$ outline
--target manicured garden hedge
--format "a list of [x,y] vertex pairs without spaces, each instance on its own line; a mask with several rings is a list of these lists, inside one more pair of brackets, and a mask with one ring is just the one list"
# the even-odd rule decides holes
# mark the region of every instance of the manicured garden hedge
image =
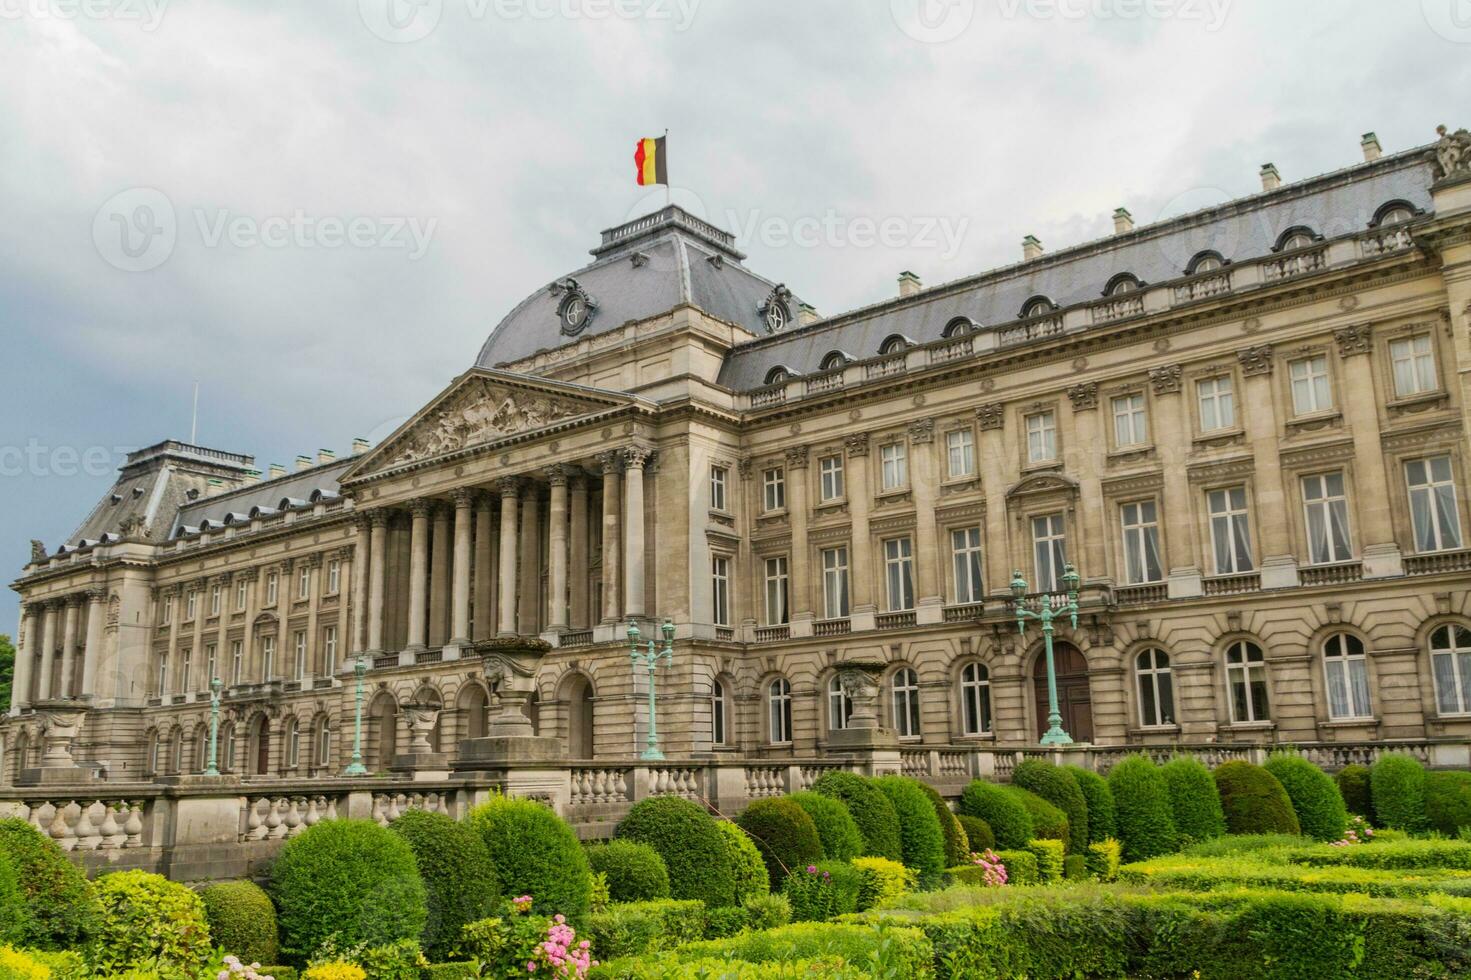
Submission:
[[790,904],[790,913],[793,922],[824,921],[855,911],[863,884],[863,875],[853,865],[846,862],[825,861],[794,870],[782,883],[782,892]]
[[1463,771],[1437,771],[1426,774],[1424,790],[1427,823],[1431,829],[1448,836],[1456,836],[1464,828],[1471,827],[1471,773]]
[[1343,838],[1348,816],[1344,800],[1332,778],[1315,765],[1300,756],[1277,752],[1268,760],[1264,768],[1280,781],[1287,794],[1303,834],[1320,841],[1335,841]]
[[[1298,834],[1302,831],[1290,799],[1279,780],[1264,768],[1241,760],[1233,760],[1218,766],[1213,773],[1230,834]],[[1126,847],[1126,858],[1134,860],[1128,853]]]
[[202,888],[199,893],[205,909],[212,943],[247,963],[274,963],[279,957],[278,930],[275,908],[266,892],[252,881],[221,881]]
[[1169,790],[1172,818],[1177,832],[1179,845],[1184,846],[1221,836],[1227,831],[1218,791],[1209,769],[1192,757],[1182,756],[1173,759],[1159,770]]
[[605,876],[611,901],[618,903],[648,902],[670,898],[670,881],[666,866],[659,853],[649,846],[635,841],[615,839],[586,845],[587,857],[592,870]]
[[1113,767],[1108,776],[1109,787],[1114,800],[1118,835],[1125,860],[1134,861],[1174,851],[1178,842],[1171,812],[1171,804],[1168,786],[1158,767],[1146,756],[1136,755],[1126,758]]
[[1069,822],[1065,813],[1060,809],[1033,793],[1014,787],[1009,787],[1017,799],[1029,812],[1032,818],[1034,838],[1056,840],[1061,842],[1066,846],[1070,832]]
[[[748,903],[751,899],[766,896],[770,890],[770,880],[762,854],[748,834],[737,825],[722,819],[715,824],[725,844],[735,891],[734,900],[740,904]],[[723,906],[713,906],[711,912],[720,910]]]
[[835,798],[810,791],[802,791],[789,795],[789,799],[807,812],[817,829],[825,857],[834,860],[849,860],[862,854],[864,847],[863,837],[846,806]]
[[[996,845],[996,840],[988,822],[979,817],[963,813],[959,813],[956,817],[965,834],[971,852],[980,853],[987,849],[993,849]],[[961,861],[952,863],[962,863],[970,858],[967,853]]]
[[602,959],[640,955],[673,948],[679,945],[703,939],[706,925],[706,909],[700,901],[663,900],[615,904],[605,910],[589,914],[585,933],[595,957]]
[[856,774],[841,770],[833,770],[820,777],[811,787],[813,791],[837,799],[847,807],[864,838],[864,854],[898,860],[903,858],[898,816],[888,798],[868,780]]
[[1373,820],[1374,815],[1370,787],[1370,770],[1365,765],[1351,764],[1340,770],[1335,776],[1335,781],[1349,813]]
[[154,968],[161,975],[191,975],[202,968],[213,952],[204,905],[197,893],[160,875],[137,870],[108,873],[98,877],[95,887],[101,910],[98,929],[84,952],[88,965],[100,975],[119,974],[135,969]]
[[1426,825],[1425,800],[1425,769],[1419,762],[1406,754],[1383,754],[1370,769],[1371,796],[1375,812],[1375,822],[1380,826],[1407,831],[1422,830]]
[[737,885],[731,847],[717,824],[699,804],[678,797],[659,796],[645,799],[635,805],[617,827],[616,836],[647,844],[660,854],[669,872],[672,898],[701,900],[709,909],[737,904]]
[[[388,829],[405,840],[413,852],[420,877],[425,887],[428,916],[421,939],[426,955],[435,960],[446,958],[458,943],[463,927],[491,914],[498,900],[497,879],[485,841],[469,824],[457,821],[445,814],[410,808],[391,823]],[[270,962],[264,958],[243,958],[247,961]]]
[[78,867],[70,861],[56,843],[20,818],[0,819],[0,851],[10,859],[24,907],[17,942],[27,947],[49,950],[79,949],[96,930],[101,909],[92,886]]
[[1006,849],[1021,849],[1037,835],[1031,811],[1021,798],[1022,791],[976,778],[964,789],[959,804],[959,813],[985,820],[993,835],[996,846]]
[[945,868],[945,838],[934,806],[917,781],[903,776],[890,775],[874,779],[873,784],[889,799],[899,820],[901,843],[902,864],[924,875],[938,875]]
[[916,785],[922,790],[929,799],[939,821],[944,838],[946,866],[962,863],[969,858],[970,849],[968,837],[957,816],[937,790],[924,781],[916,781]]
[[1081,853],[1087,849],[1090,833],[1087,802],[1075,777],[1069,772],[1043,759],[1027,759],[1016,767],[1013,777],[1014,785],[1037,795],[1063,812],[1066,817],[1069,830],[1066,844],[1070,852]]
[[1117,834],[1114,800],[1106,780],[1097,773],[1078,766],[1066,766],[1066,771],[1073,775],[1086,801],[1088,814],[1089,840],[1095,842],[1115,838]]
[[548,807],[527,799],[495,798],[472,809],[466,821],[482,837],[488,851],[498,893],[507,898],[529,895],[533,898],[533,911],[549,916],[561,913],[576,926],[583,923],[590,907],[592,880],[586,855],[574,831]]
[[782,880],[790,873],[823,859],[823,847],[814,821],[800,805],[784,797],[753,800],[735,821],[752,839],[761,853],[771,880]]

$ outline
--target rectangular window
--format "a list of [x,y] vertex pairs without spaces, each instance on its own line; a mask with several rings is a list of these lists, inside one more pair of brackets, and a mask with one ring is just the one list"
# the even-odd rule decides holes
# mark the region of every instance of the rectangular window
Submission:
[[305,600],[309,598],[311,581],[311,567],[305,564],[300,570],[298,577],[297,600]]
[[902,443],[889,443],[880,447],[881,471],[881,486],[884,491],[902,489],[908,485],[907,461],[906,446]]
[[243,681],[243,659],[244,645],[242,640],[234,640],[231,646],[231,684],[238,685]]
[[305,631],[295,631],[293,639],[294,664],[293,677],[299,681],[304,678],[307,668],[307,635]]
[[718,626],[730,626],[730,560],[727,556],[717,555],[711,557],[713,608],[712,612],[714,624]]
[[764,510],[770,512],[784,509],[786,505],[785,494],[784,470],[778,467],[765,470],[763,476],[764,498]]
[[1031,527],[1034,550],[1035,579],[1034,588],[1040,592],[1052,592],[1057,591],[1066,563],[1065,530],[1064,517],[1061,513],[1031,518]]
[[197,615],[198,595],[197,590],[192,589],[188,591],[186,598],[186,606],[185,621],[193,621]]
[[1427,333],[1413,337],[1394,340],[1389,345],[1392,367],[1395,395],[1400,399],[1436,391],[1438,386],[1436,380],[1434,359],[1431,336]]
[[167,652],[159,653],[157,683],[156,692],[158,696],[165,696],[168,692],[168,656]]
[[837,454],[823,457],[819,460],[820,491],[820,500],[824,502],[842,499],[845,494],[845,478],[843,457]]
[[1253,569],[1245,488],[1239,486],[1211,491],[1207,494],[1216,574],[1231,574],[1248,572]]
[[245,611],[247,603],[248,582],[245,578],[241,578],[236,584],[235,597],[235,607],[237,611]]
[[712,466],[710,472],[710,508],[719,511],[724,511],[728,510],[727,494],[728,468],[721,466]]
[[765,612],[767,625],[781,625],[789,622],[788,605],[788,564],[786,556],[778,556],[765,559]]
[[327,569],[327,584],[326,593],[330,595],[335,595],[340,591],[341,581],[341,561],[336,558],[328,562]]
[[1302,484],[1310,562],[1316,564],[1346,561],[1352,557],[1348,524],[1348,516],[1343,474],[1338,472],[1307,476],[1302,479]]
[[969,428],[950,431],[946,436],[947,444],[948,476],[952,479],[968,478],[975,475],[974,434]]
[[266,583],[266,606],[272,606],[277,603],[279,594],[279,573],[272,572],[267,576]]
[[1329,386],[1327,360],[1326,355],[1317,355],[1293,361],[1289,364],[1289,371],[1294,411],[1299,416],[1325,412],[1332,408],[1332,399]]
[[976,527],[951,530],[951,540],[956,604],[970,604],[982,601],[982,580],[981,529]]
[[1406,462],[1406,471],[1415,548],[1418,553],[1457,549],[1462,546],[1456,497],[1450,456],[1444,455]]
[[822,558],[824,589],[824,618],[829,619],[843,618],[850,615],[849,594],[849,571],[848,550],[845,546],[822,550]]
[[909,537],[885,540],[884,544],[888,609],[892,611],[902,611],[912,609],[914,605],[912,541]]
[[220,614],[222,606],[222,597],[223,589],[221,585],[216,584],[211,587],[210,602],[210,615],[217,616]]
[[187,692],[191,691],[193,652],[192,648],[187,648],[182,651],[180,666],[179,687],[179,692]]
[[1028,462],[1034,464],[1055,460],[1057,456],[1056,428],[1055,413],[1051,411],[1030,414],[1025,418],[1028,452]]
[[323,675],[330,677],[336,673],[337,659],[337,626],[327,626],[323,634]]
[[207,676],[203,679],[207,686],[217,675],[218,666],[217,659],[217,646],[213,644],[206,645],[206,666]]
[[1197,382],[1197,390],[1201,430],[1206,432],[1234,427],[1236,423],[1234,404],[1234,391],[1233,380],[1229,375],[1215,378],[1204,379]]
[[1126,581],[1130,584],[1141,584],[1161,581],[1163,577],[1159,551],[1159,532],[1157,506],[1155,501],[1141,501],[1122,505],[1121,514]]
[[274,661],[276,641],[274,636],[264,636],[262,645],[263,680],[270,680],[274,675]]
[[1119,448],[1143,445],[1147,443],[1145,406],[1145,396],[1141,393],[1132,393],[1113,398],[1111,403],[1114,423],[1115,446]]
[[164,599],[162,608],[161,619],[163,625],[167,625],[171,624],[173,618],[174,600],[173,596],[169,596]]

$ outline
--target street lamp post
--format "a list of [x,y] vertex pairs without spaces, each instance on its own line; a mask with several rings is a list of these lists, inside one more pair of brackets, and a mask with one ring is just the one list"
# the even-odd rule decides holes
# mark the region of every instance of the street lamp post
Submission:
[[220,713],[222,684],[221,678],[215,677],[210,680],[210,719],[208,761],[205,776],[216,777],[220,776],[217,760],[218,730]]
[[343,773],[347,776],[361,776],[368,774],[362,760],[362,714],[365,689],[366,657],[365,652],[360,652],[355,656],[354,673],[356,682],[354,734],[352,760]]
[[635,619],[630,619],[627,634],[629,640],[631,665],[636,670],[642,663],[648,670],[648,727],[646,747],[639,757],[646,761],[663,761],[665,757],[657,745],[656,687],[656,668],[661,662],[667,667],[672,665],[675,627],[669,618],[665,618],[661,630],[663,637],[663,647],[658,646],[654,640],[649,640],[646,649],[641,649],[640,641],[641,635]]
[[1053,644],[1053,619],[1060,615],[1068,616],[1075,631],[1077,626],[1079,576],[1071,563],[1067,563],[1062,577],[1068,598],[1067,604],[1057,610],[1053,608],[1051,594],[1042,594],[1032,601],[1030,609],[1026,596],[1028,586],[1020,571],[1015,570],[1011,584],[1019,634],[1025,635],[1027,619],[1039,620],[1044,639],[1049,704],[1048,729],[1040,740],[1042,745],[1063,746],[1072,744],[1073,740],[1063,728],[1058,699]]

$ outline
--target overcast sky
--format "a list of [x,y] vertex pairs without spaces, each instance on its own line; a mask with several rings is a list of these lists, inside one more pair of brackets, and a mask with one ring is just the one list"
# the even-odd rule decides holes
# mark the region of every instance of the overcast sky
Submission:
[[[1355,163],[1368,129],[1392,152],[1431,141],[1435,124],[1465,125],[1471,78],[1471,1],[1299,2],[1224,0],[426,0],[0,0],[0,306],[8,395],[0,424],[0,567],[18,574],[34,536],[52,548],[70,535],[108,486],[123,449],[189,435],[192,382],[201,382],[198,442],[255,456],[259,467],[386,433],[468,366],[498,318],[529,293],[584,263],[599,231],[659,203],[634,185],[633,142],[667,129],[675,199],[740,235],[751,266],[830,314],[891,295],[904,268],[933,283],[1015,261],[1028,232],[1053,249],[1107,233],[1113,208],[1126,205],[1140,223],[1256,190],[1266,160],[1289,181]],[[14,632],[15,605],[5,604],[0,629]]]

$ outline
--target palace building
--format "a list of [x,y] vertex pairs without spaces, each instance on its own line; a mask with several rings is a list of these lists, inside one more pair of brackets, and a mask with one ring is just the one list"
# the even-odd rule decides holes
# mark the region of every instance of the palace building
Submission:
[[[1437,765],[1471,765],[1471,520],[1467,490],[1471,380],[1471,139],[1463,130],[1407,152],[1385,155],[1367,134],[1362,163],[1288,184],[1267,164],[1259,194],[1142,227],[1120,208],[1111,237],[1051,252],[1028,235],[1019,263],[932,287],[906,272],[888,301],[821,317],[790,288],[747,267],[730,234],[674,206],[604,231],[590,262],[535,290],[493,329],[474,363],[385,441],[258,472],[251,456],[167,440],[134,453],[71,538],[40,544],[13,584],[22,604],[13,700],[3,724],[3,783],[89,785],[183,784],[208,766],[212,679],[219,678],[218,768],[245,783],[330,786],[351,762],[362,657],[362,759],[370,779],[413,781],[420,766],[446,784],[478,766],[462,746],[488,739],[518,676],[542,768],[574,772],[560,802],[598,801],[647,743],[647,671],[629,664],[629,620],[649,639],[673,624],[673,663],[658,670],[658,734],[676,792],[697,766],[743,765],[744,793],[759,796],[758,776],[889,749],[909,772],[1034,748],[1047,722],[1046,661],[1036,623],[1019,631],[1012,603],[1014,569],[1036,601],[1062,606],[1066,565],[1079,573],[1078,621],[1056,620],[1056,680],[1063,727],[1092,753],[1180,745],[1221,752],[1295,744],[1329,768],[1396,746]],[[519,649],[510,670],[493,651]]]

